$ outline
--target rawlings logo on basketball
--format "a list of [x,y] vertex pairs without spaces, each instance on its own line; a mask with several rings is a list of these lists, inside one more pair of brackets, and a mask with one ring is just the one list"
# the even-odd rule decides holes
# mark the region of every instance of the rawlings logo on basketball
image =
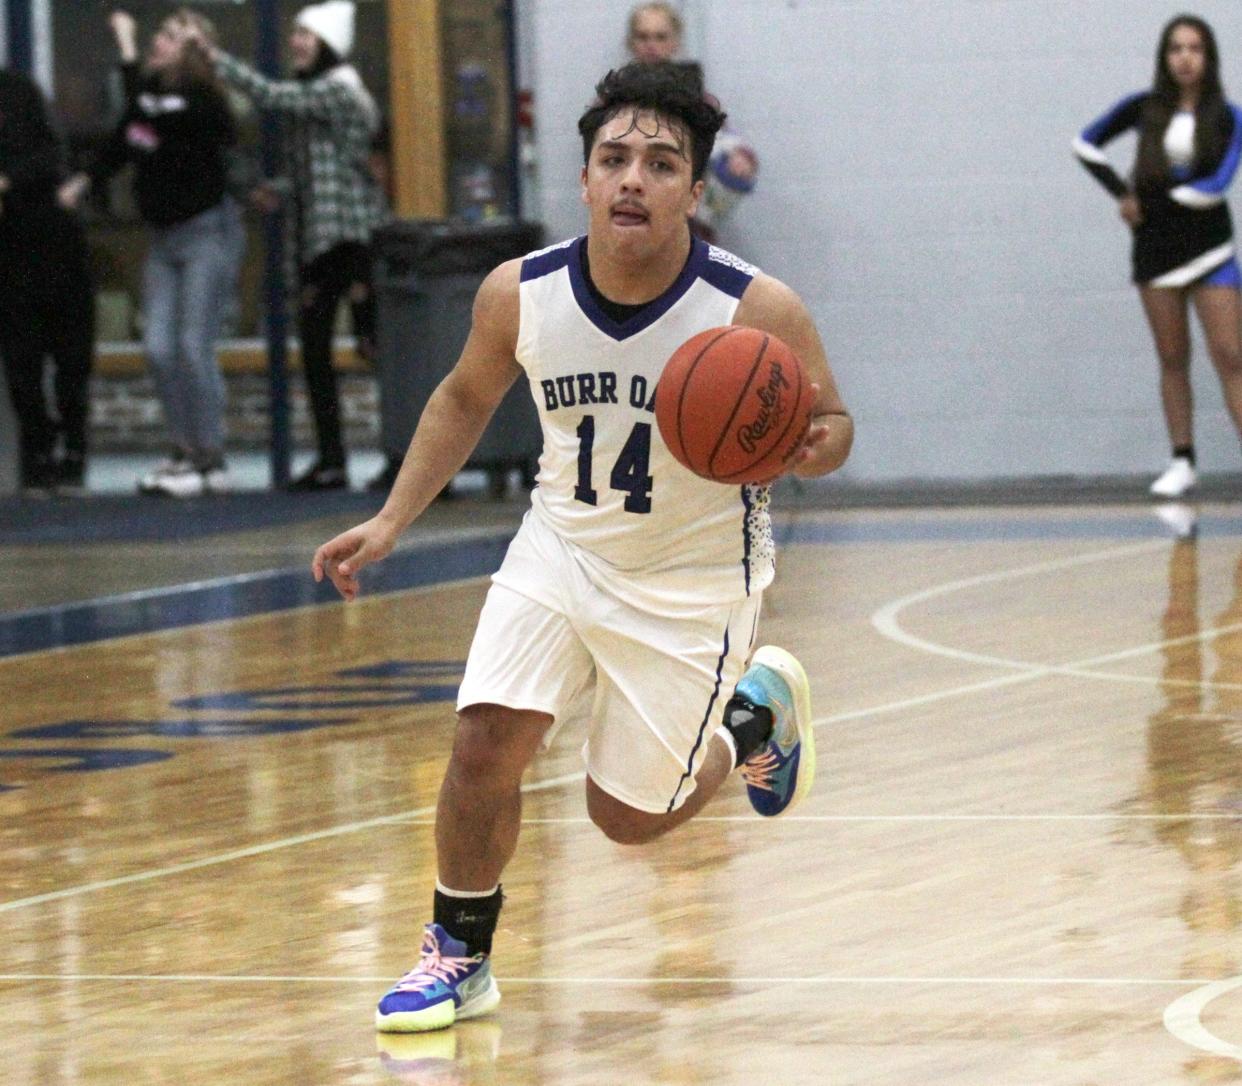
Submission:
[[753,421],[739,428],[737,432],[738,442],[747,453],[753,453],[766,435],[777,428],[786,412],[782,391],[791,387],[782,370],[780,363],[772,362],[770,368],[770,376],[766,386],[758,390],[759,411]]
[[774,334],[745,326],[731,325],[704,330],[683,343],[668,360],[661,374],[654,399],[656,422],[665,445],[679,463],[702,478],[726,484],[765,484],[786,471],[806,437],[815,399],[814,387],[795,352]]

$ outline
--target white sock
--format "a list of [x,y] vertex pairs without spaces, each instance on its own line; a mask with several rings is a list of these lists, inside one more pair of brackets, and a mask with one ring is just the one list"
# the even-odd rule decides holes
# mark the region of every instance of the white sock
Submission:
[[446,896],[463,899],[484,898],[490,897],[496,893],[499,888],[499,883],[489,890],[483,891],[471,891],[451,889],[443,885],[437,877],[436,884],[436,890]]

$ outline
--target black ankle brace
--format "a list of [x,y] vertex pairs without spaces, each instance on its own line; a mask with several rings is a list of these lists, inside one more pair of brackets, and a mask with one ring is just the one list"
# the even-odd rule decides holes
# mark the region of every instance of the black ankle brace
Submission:
[[773,728],[773,718],[771,710],[765,706],[755,704],[735,693],[726,705],[722,723],[732,736],[737,751],[735,769],[744,762],[770,738]]
[[498,887],[494,893],[486,897],[456,897],[436,890],[434,896],[433,918],[448,934],[466,945],[468,955],[491,954],[493,938],[503,900],[502,888]]

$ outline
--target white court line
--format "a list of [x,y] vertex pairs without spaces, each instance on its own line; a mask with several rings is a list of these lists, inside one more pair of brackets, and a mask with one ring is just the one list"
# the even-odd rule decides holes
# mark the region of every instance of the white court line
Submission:
[[[1054,977],[918,977],[882,976],[738,976],[726,974],[694,977],[584,977],[560,976],[516,977],[497,974],[497,981],[511,985],[575,985],[636,986],[748,984],[758,985],[855,986],[884,985],[949,986],[1124,987],[1185,987],[1189,985],[1237,985],[1242,981],[1212,982],[1202,978]],[[342,976],[168,974],[81,974],[11,973],[0,975],[0,982],[137,982],[259,984],[301,983],[312,984],[389,984],[392,977]]]
[[[311,833],[289,837],[180,864],[137,872],[111,879],[87,883],[0,903],[0,914],[99,891],[184,873],[305,844],[391,824],[396,824],[434,814],[433,805],[364,821],[348,823]],[[1008,676],[979,683],[974,683],[918,697],[818,719],[814,722],[816,726],[903,709],[915,704],[921,704],[1014,682],[1014,677]],[[585,780],[585,774],[581,772],[522,786],[523,794],[540,791]],[[1016,681],[1023,681],[1026,676],[1019,676]]]
[[[184,873],[387,825],[434,825],[434,805],[286,838],[178,864],[84,884],[0,903],[0,913],[7,912],[112,888]],[[1016,814],[979,814],[782,816],[781,824],[800,822],[814,823],[1001,822],[1147,821],[1152,822],[1205,821],[1242,821],[1242,812],[1189,812],[1164,814],[1054,813]],[[523,786],[522,793],[534,793],[584,781],[586,775],[580,772]],[[522,824],[587,824],[591,819],[584,817],[522,818]],[[753,815],[729,816],[697,815],[694,822],[740,822],[761,825]]]
[[[322,840],[391,824],[410,824],[435,813],[434,805],[358,822],[348,823],[311,833],[289,837],[180,864],[138,872],[116,878],[87,883],[0,903],[0,914],[117,887],[184,873]],[[1027,681],[1038,676],[1025,673],[967,684],[929,694],[817,718],[814,727],[873,716]],[[580,772],[522,786],[525,795],[583,781],[586,774]],[[824,816],[825,821],[877,820],[910,821],[943,819],[948,822],[950,816],[913,816]],[[1238,816],[1215,812],[1208,814],[1145,816],[1150,819],[1233,819]],[[1016,818],[1021,816],[990,815],[968,816],[955,816],[961,821]],[[1038,815],[1021,817],[1067,820],[1091,816],[1061,815]],[[1098,815],[1099,819],[1139,818],[1144,816]],[[752,815],[739,821],[755,821]],[[706,816],[696,816],[696,822]]]
[[[1206,640],[1221,634],[1242,629],[1242,624],[1200,630],[1195,634],[1147,644],[1094,657],[1063,666],[1034,664],[962,652],[929,642],[919,643],[918,639],[899,630],[893,639],[917,648],[943,655],[1010,669],[1013,673],[957,686],[880,705],[845,711],[815,719],[814,726],[849,722],[890,712],[919,707],[944,700],[1021,684],[1055,675],[1065,675],[1121,682],[1137,682],[1149,685],[1159,684],[1163,680],[1136,676],[1126,676],[1085,670],[1095,665],[1115,662],[1187,643]],[[1192,685],[1214,688],[1218,685],[1206,680]]]
[[[871,623],[883,636],[917,650],[954,659],[1019,671],[1018,675],[1009,677],[1022,682],[1050,675],[1158,684],[1165,680],[1087,671],[1092,666],[1132,658],[1177,645],[1191,643],[1242,629],[1242,623],[1203,629],[1191,635],[1151,643],[1061,666],[1035,664],[961,650],[909,634],[898,622],[898,615],[909,606],[973,587],[1161,549],[1168,544],[1162,541],[1106,550],[952,581],[894,600],[872,614]],[[1201,1012],[1212,1001],[1242,986],[1242,976],[1211,982],[1173,1001],[1165,1010],[1162,1020],[1169,1033],[1184,1043],[1209,1053],[1242,1061],[1242,1046],[1219,1039],[1202,1025]],[[1211,682],[1197,682],[1190,684],[1210,688]]]
[[[301,574],[309,578],[309,561],[304,568],[300,566],[259,570],[118,593],[85,599],[5,612],[5,621],[34,617],[60,615],[72,610],[90,607],[97,608],[177,597],[213,589],[239,586]],[[498,529],[461,527],[434,530],[427,536],[410,545],[397,548],[393,553],[406,554],[429,550],[450,543],[462,544],[491,541],[505,536],[505,531]],[[456,584],[462,581],[484,579],[486,573],[428,586],[417,586],[413,591]],[[318,602],[296,608],[300,610],[324,605]],[[383,596],[398,595],[412,590],[401,589]]]
[[[210,631],[214,628],[226,626],[239,627],[249,624],[258,624],[277,616],[293,616],[328,606],[345,606],[344,601],[326,603],[318,602],[306,603],[276,611],[259,611],[241,615],[194,622],[185,626],[176,626],[142,630],[108,637],[102,640],[90,641],[11,653],[0,658],[0,663],[40,655],[95,651],[102,645],[119,645],[131,640],[169,635],[184,635],[188,632]],[[486,579],[487,574],[465,576],[366,597],[358,602],[363,605],[457,587]],[[230,576],[217,579],[226,584],[238,583],[249,576],[255,579],[289,571],[277,570],[248,575]],[[174,595],[186,585],[173,588],[146,590],[156,594],[168,593]],[[104,597],[106,601],[123,600],[127,597]],[[64,607],[78,606],[71,604]]]
[[[1153,822],[1210,821],[1242,821],[1242,810],[1235,812],[1175,813],[1169,814],[1119,814],[1097,813],[1065,814],[991,814],[839,815],[782,815],[778,824],[807,823],[844,823],[1029,822],[1104,822],[1127,821]],[[762,825],[753,814],[732,816],[713,816],[699,814],[691,821],[726,823],[738,822]],[[522,818],[522,824],[590,824],[590,818],[583,817],[540,818]],[[410,824],[434,825],[434,819],[422,820],[411,820]]]
[[1042,666],[954,649],[909,634],[901,628],[896,619],[897,615],[911,605],[978,586],[1059,571],[1077,566],[1145,553],[1167,547],[1167,540],[1157,540],[1085,553],[1062,559],[1050,560],[950,581],[896,599],[873,612],[871,622],[883,635],[904,644],[935,654],[973,662],[1019,668],[1038,668]]
[[1149,643],[1063,665],[1040,664],[962,650],[910,634],[900,625],[897,616],[912,605],[978,586],[1042,574],[1121,557],[1128,557],[1167,547],[1167,541],[1162,540],[1118,547],[947,582],[894,600],[873,612],[870,623],[884,636],[903,645],[934,655],[1019,672],[1007,678],[1014,683],[1056,675],[1144,685],[1175,685],[1208,689],[1237,689],[1241,684],[1216,683],[1211,680],[1167,680],[1161,677],[1129,675],[1089,670],[1097,665],[1118,662],[1170,648],[1202,641],[1242,630],[1242,623],[1200,629],[1193,634]]
[[[0,903],[2,913],[116,887],[184,873],[376,827],[404,822],[434,814],[434,805],[359,822],[349,823],[308,834],[279,839],[267,843],[166,867],[147,870],[112,879],[82,884],[42,894]],[[1051,672],[1042,666],[1017,663],[1009,666],[1036,669],[965,684],[926,694],[817,718],[813,726],[847,722],[1030,681]],[[1167,545],[1163,540],[1039,564],[1006,573],[1000,572],[953,583],[958,586],[1000,580],[1023,573],[1044,572],[1111,556],[1128,555]],[[521,787],[524,794],[583,781],[584,773],[576,773]],[[1082,662],[1081,666],[1136,653],[1149,652],[1162,646],[1158,643]],[[905,598],[907,603],[941,594],[944,590],[931,590]]]
[[1200,988],[1177,999],[1166,1008],[1163,1019],[1166,1029],[1175,1037],[1187,1044],[1215,1055],[1242,1061],[1242,1046],[1221,1040],[1204,1027],[1201,1020],[1202,1013],[1208,1004],[1220,997],[1242,987],[1242,975],[1228,979],[1210,982]]
[[[377,827],[401,823],[434,813],[435,805],[341,825],[161,868],[144,871],[0,903],[1,913],[112,888],[188,872],[276,851],[285,848],[327,839]],[[583,779],[584,774],[578,773],[523,785],[522,792],[531,793],[552,789]]]
[[[511,985],[710,985],[715,984],[993,986],[1200,986],[1171,1003],[1164,1013],[1164,1024],[1171,1034],[1189,1045],[1214,1054],[1242,1060],[1242,1048],[1221,1040],[1202,1027],[1201,1012],[1211,1001],[1242,986],[1242,977],[1222,981],[1142,978],[789,977],[781,978],[501,978]],[[1175,644],[1204,638],[1242,627],[1231,626],[1112,653],[1060,667],[1038,665],[963,652],[907,635],[896,622],[896,614],[911,604],[967,587],[1150,551],[1164,546],[1164,541],[1104,551],[958,581],[897,600],[874,614],[872,620],[881,633],[925,651],[1017,670],[1019,674],[964,685],[931,694],[817,719],[814,726],[884,713],[1060,673],[1073,673],[1089,666],[1145,654]],[[425,808],[271,842],[200,860],[0,904],[0,912],[206,867],[373,827],[411,821],[431,813],[435,808]],[[0,974],[0,981],[179,981],[199,983],[386,983],[388,978],[335,978],[102,975]],[[1114,820],[1233,819],[1237,816],[1217,813],[1137,816],[1108,815],[792,816],[801,821],[851,821]],[[582,773],[524,786],[523,792],[541,791],[584,779]],[[731,816],[705,816],[712,821],[734,821]]]

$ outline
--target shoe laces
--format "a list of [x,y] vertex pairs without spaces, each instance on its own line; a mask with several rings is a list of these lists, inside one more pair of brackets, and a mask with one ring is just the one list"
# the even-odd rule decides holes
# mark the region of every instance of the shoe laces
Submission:
[[775,791],[771,782],[780,761],[770,742],[762,751],[754,754],[742,764],[741,774],[747,786],[768,791]]
[[433,985],[438,981],[447,984],[452,982],[482,960],[482,956],[464,957],[446,956],[442,954],[438,938],[429,928],[425,932],[421,950],[422,958],[416,967],[401,977],[392,991],[420,991]]

